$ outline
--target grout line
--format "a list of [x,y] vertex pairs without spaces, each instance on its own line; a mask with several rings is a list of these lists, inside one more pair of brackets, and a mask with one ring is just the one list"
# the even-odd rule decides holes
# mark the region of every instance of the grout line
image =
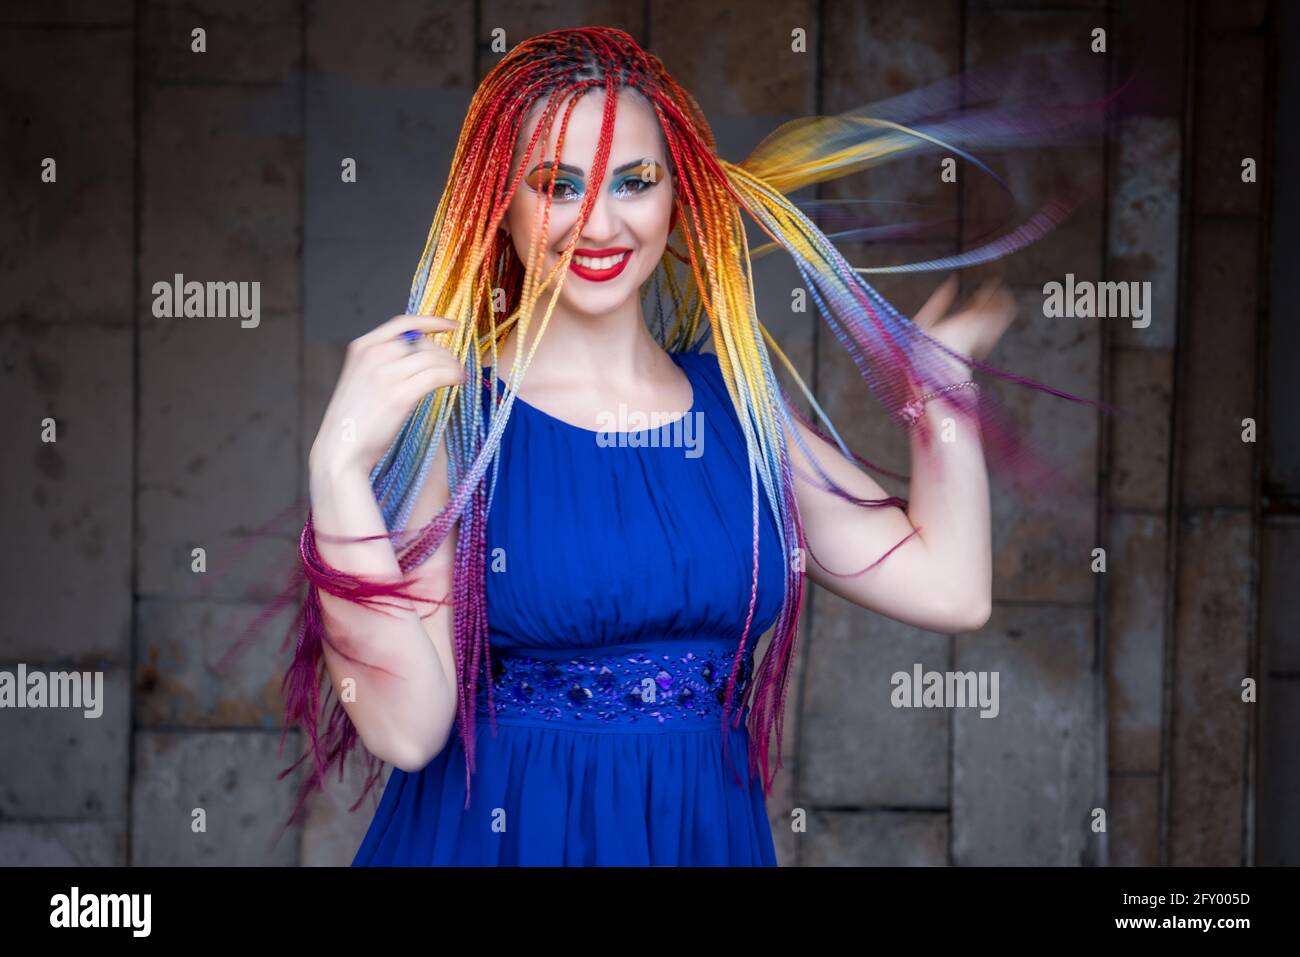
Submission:
[[1183,93],[1181,115],[1178,269],[1175,341],[1173,351],[1173,361],[1167,477],[1167,497],[1166,574],[1161,691],[1160,787],[1157,826],[1157,866],[1168,866],[1170,862],[1170,809],[1173,791],[1171,753],[1174,736],[1175,704],[1174,690],[1177,658],[1177,615],[1179,591],[1179,521],[1183,514],[1180,468],[1182,463],[1180,447],[1184,427],[1183,414],[1187,389],[1184,367],[1187,355],[1189,270],[1193,246],[1191,232],[1194,219],[1190,212],[1195,186],[1195,163],[1192,155],[1195,135],[1196,74],[1199,2],[1187,6],[1183,40]]

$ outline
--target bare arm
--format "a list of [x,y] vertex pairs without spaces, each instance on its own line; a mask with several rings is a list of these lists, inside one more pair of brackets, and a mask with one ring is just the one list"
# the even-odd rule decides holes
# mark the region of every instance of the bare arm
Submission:
[[[917,439],[912,438],[912,469],[908,511],[896,506],[869,507],[852,504],[796,475],[796,492],[810,555],[806,557],[806,572],[813,581],[845,599],[916,627],[943,633],[977,630],[987,621],[991,607],[991,541],[987,475],[976,423],[961,417],[940,398],[927,404],[926,414],[934,425],[951,415],[956,429],[953,443],[935,441],[931,450],[922,452]],[[871,476],[843,456],[839,450],[796,421],[796,427],[822,467],[834,482],[858,498],[879,499],[889,495]],[[810,477],[817,474],[786,430],[793,465]],[[879,560],[916,528],[921,529],[876,566],[861,574],[844,576]]]
[[[455,715],[456,700],[454,660],[451,649],[451,570],[454,564],[456,530],[455,526],[437,551],[409,574],[410,591],[430,599],[449,599],[443,607],[385,597],[391,607],[369,608],[320,591],[323,621],[329,639],[323,652],[330,681],[369,752],[404,771],[419,770],[446,745]],[[310,480],[314,524],[322,531],[352,537],[381,534],[386,530],[365,473],[314,469]],[[317,548],[326,563],[352,574],[392,581],[401,577],[394,546],[387,540],[339,544],[317,538]],[[412,529],[427,522],[447,500],[445,451],[440,448],[409,524]],[[343,683],[351,679],[350,691]]]
[[[786,428],[786,436],[796,474],[796,493],[810,553],[804,565],[811,579],[839,596],[907,624],[943,633],[978,630],[987,622],[992,606],[992,570],[989,483],[977,422],[940,395],[923,407],[933,441],[929,449],[923,448],[915,430],[911,437],[911,481],[907,508],[858,506],[818,487],[815,470]],[[970,309],[940,320],[955,295],[956,283],[950,280],[939,288],[914,319],[916,324],[963,355],[986,356],[1014,318],[1014,302],[994,284],[983,287]],[[888,498],[878,483],[837,449],[796,421],[795,426],[824,471],[841,487],[860,499]],[[969,367],[954,360],[949,378],[953,382],[969,379]]]
[[[320,590],[326,668],[339,699],[369,752],[403,770],[418,770],[444,747],[454,721],[457,692],[451,645],[451,607],[426,603],[449,599],[457,530],[454,526],[437,551],[404,577],[368,480],[369,473],[417,402],[434,390],[464,380],[462,364],[427,335],[454,330],[457,324],[445,318],[398,315],[350,343],[340,377],[309,456],[310,492],[317,549],[324,562],[351,575],[387,582],[403,582],[418,602],[384,595],[382,607],[368,607]],[[435,452],[428,477],[413,508],[408,529],[425,525],[448,501],[446,448],[444,443]],[[407,330],[426,334],[408,343],[401,334]],[[380,536],[370,541],[333,541],[332,537],[353,539]]]

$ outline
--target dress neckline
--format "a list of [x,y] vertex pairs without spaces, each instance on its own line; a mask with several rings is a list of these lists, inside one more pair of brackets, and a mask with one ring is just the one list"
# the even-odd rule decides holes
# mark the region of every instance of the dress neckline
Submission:
[[[691,403],[687,410],[671,419],[644,429],[625,431],[594,429],[587,428],[556,417],[527,402],[516,394],[514,402],[528,413],[547,421],[563,429],[578,433],[585,433],[591,436],[608,435],[646,435],[683,422],[698,411],[701,399],[699,386],[694,379],[689,368],[690,364],[681,362],[679,357],[685,353],[675,352],[667,352],[668,357],[684,372],[691,390]],[[505,381],[499,377],[496,381],[499,396],[505,389]],[[485,377],[491,378],[490,367],[485,373]]]

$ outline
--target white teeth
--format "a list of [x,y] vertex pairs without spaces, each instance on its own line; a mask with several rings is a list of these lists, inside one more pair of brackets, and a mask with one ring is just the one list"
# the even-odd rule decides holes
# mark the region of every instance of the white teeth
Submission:
[[584,256],[574,255],[572,261],[586,268],[595,269],[607,269],[612,267],[620,262],[630,254],[626,252],[621,254],[613,256],[598,258],[593,258]]

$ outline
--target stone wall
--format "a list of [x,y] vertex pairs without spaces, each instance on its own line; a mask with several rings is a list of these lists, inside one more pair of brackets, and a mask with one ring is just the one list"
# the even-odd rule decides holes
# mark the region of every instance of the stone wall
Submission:
[[[0,864],[347,864],[375,805],[348,814],[349,786],[316,803],[307,825],[273,841],[294,794],[276,775],[300,752],[296,732],[279,752],[281,648],[291,608],[231,672],[213,668],[233,636],[275,597],[294,558],[306,456],[350,339],[402,310],[473,86],[500,56],[491,43],[588,22],[622,27],[656,52],[706,110],[724,156],[738,160],[772,127],[793,116],[846,109],[977,65],[1024,53],[1087,52],[1094,28],[1107,30],[1107,51],[1080,81],[1101,96],[1141,76],[1103,138],[1064,151],[1009,160],[1004,171],[1019,192],[1064,171],[1101,195],[1038,247],[998,265],[1023,314],[991,361],[1071,392],[1108,399],[1133,413],[1116,419],[1025,390],[1000,390],[1018,420],[1047,441],[1080,494],[1018,501],[994,486],[995,614],[979,633],[949,637],[902,626],[814,588],[810,595],[786,724],[786,769],[768,806],[783,864],[1295,864],[1300,838],[1285,796],[1295,793],[1299,464],[1292,380],[1297,341],[1280,319],[1295,229],[1274,210],[1300,213],[1293,190],[1275,181],[1275,148],[1296,150],[1279,112],[1278,41],[1300,47],[1278,3],[1032,2],[750,0],[746,4],[397,2],[376,7],[337,0],[66,0],[8,4],[0,15],[5,186],[0,198],[0,399],[5,406],[0,668],[99,669],[106,676],[102,718],[50,710],[0,711]],[[906,444],[878,413],[834,337],[809,313],[788,312],[796,270],[772,256],[755,271],[765,319],[853,447],[871,460],[906,469]],[[907,199],[952,214],[952,232],[887,250],[845,243],[854,265],[947,255],[974,238],[989,201],[977,179],[949,184],[916,162],[824,185],[817,196]],[[900,710],[889,706],[889,675],[919,663],[929,671],[997,671],[1004,699],[996,721],[965,710]],[[155,319],[153,285],[177,275],[260,282],[261,325]],[[1044,318],[1042,285],[1074,277],[1152,282],[1151,324]],[[874,283],[906,313],[916,309],[940,277],[924,274]],[[341,157],[357,159],[358,183],[339,183]],[[42,158],[57,159],[57,183],[40,182]],[[1242,680],[1257,679],[1259,704],[1242,702]],[[193,28],[206,30],[207,53],[191,53]],[[44,418],[57,422],[57,443],[39,440]],[[1257,181],[1242,182],[1242,159],[1258,161]],[[1258,442],[1241,441],[1245,418],[1257,421]],[[807,31],[807,52],[790,50],[794,29]],[[216,572],[194,574],[196,548]]]

